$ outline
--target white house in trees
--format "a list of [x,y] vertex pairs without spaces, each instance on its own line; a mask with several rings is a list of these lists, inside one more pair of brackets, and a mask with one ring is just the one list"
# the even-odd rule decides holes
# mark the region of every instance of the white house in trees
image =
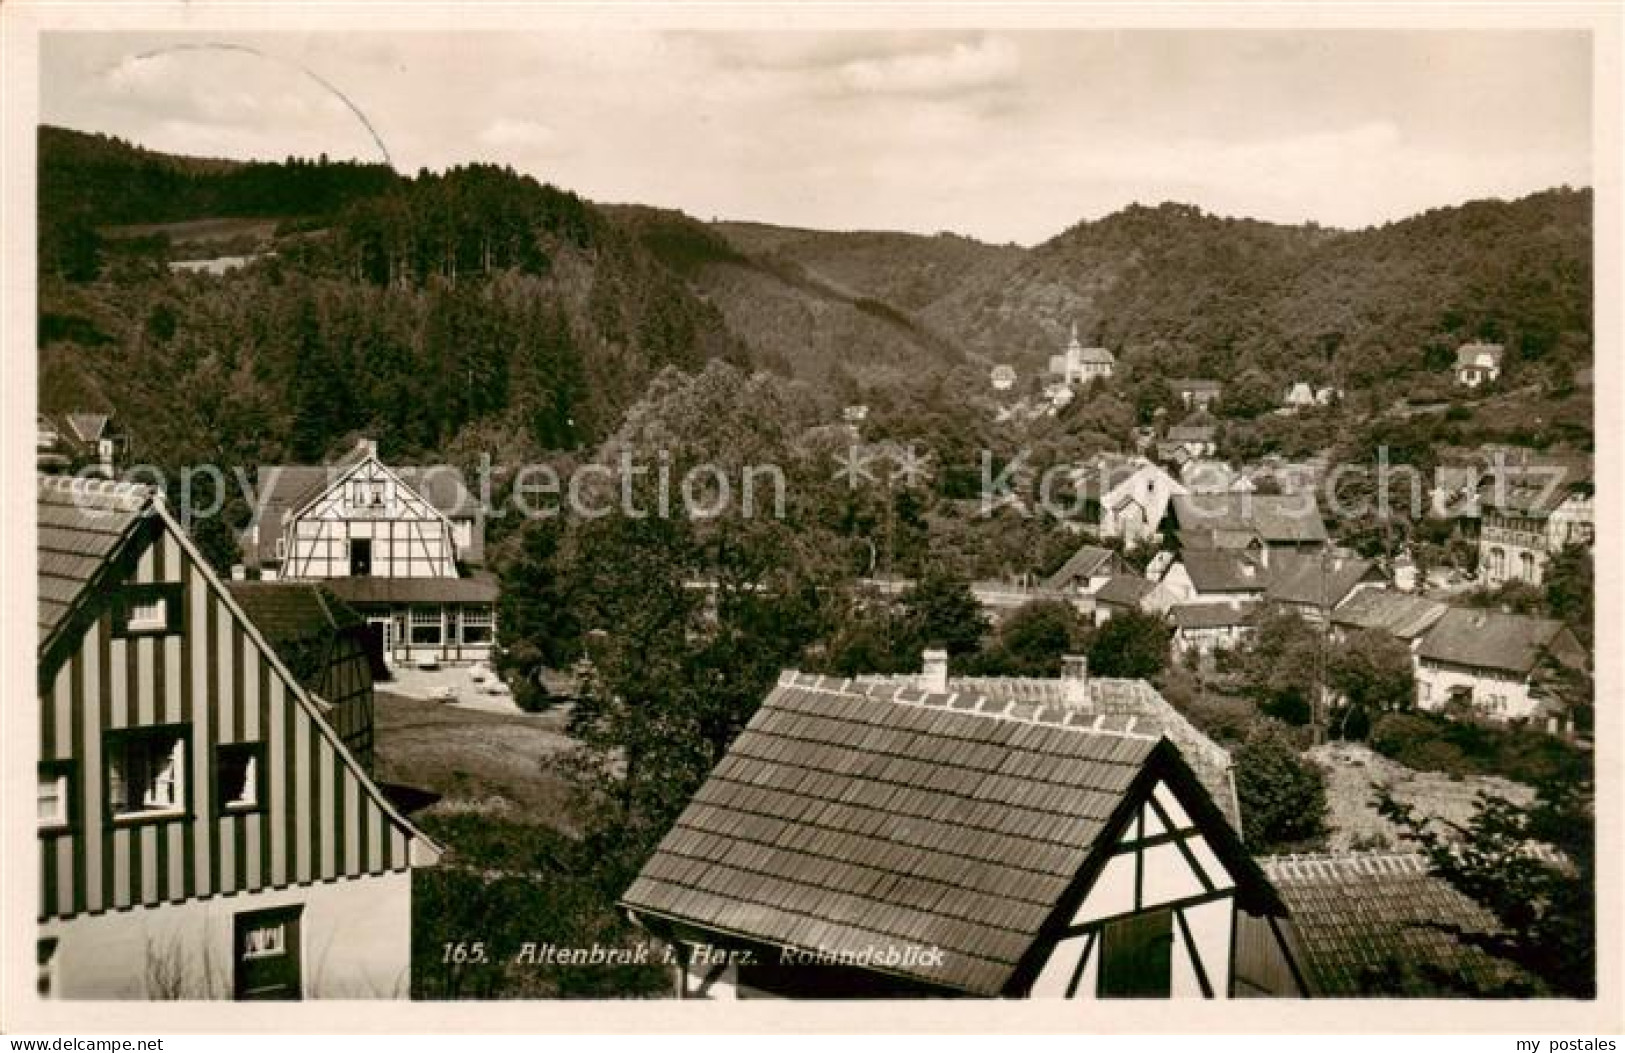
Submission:
[[1497,380],[1500,374],[1504,357],[1504,346],[1496,343],[1472,342],[1461,345],[1456,351],[1455,372],[1457,383],[1467,387],[1476,387]]
[[250,568],[266,579],[318,581],[364,616],[387,662],[469,662],[487,659],[495,638],[495,578],[479,569],[484,560],[482,512],[457,470],[447,465],[429,469],[385,465],[372,441],[362,440],[347,456],[328,466],[261,466],[258,475],[263,511],[248,529],[242,541]]

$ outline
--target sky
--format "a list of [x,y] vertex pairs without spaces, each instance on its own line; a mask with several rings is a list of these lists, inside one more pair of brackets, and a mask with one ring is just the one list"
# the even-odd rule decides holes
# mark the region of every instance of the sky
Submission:
[[632,202],[680,209],[701,219],[732,218],[833,230],[943,231],[1029,245],[1133,203],[1185,202],[1222,215],[1357,228],[1480,197],[1515,197],[1557,185],[1591,185],[1590,36],[1563,31],[924,31],[653,32],[615,29],[565,33],[48,33],[41,39],[41,121],[115,135],[155,149],[202,156],[279,159],[291,155],[388,160],[404,173],[477,161],[499,162],[602,202]]

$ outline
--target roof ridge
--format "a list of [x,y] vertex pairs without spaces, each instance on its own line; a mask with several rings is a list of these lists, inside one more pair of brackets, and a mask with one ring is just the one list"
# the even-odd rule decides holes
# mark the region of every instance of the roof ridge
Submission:
[[114,479],[106,479],[69,475],[37,474],[37,482],[39,490],[55,490],[117,496],[126,496],[146,499],[157,495],[157,488],[149,485]]

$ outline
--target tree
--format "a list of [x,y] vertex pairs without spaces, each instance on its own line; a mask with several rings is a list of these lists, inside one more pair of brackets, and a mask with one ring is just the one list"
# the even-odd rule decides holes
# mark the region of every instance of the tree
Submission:
[[1172,629],[1159,615],[1132,610],[1115,614],[1096,633],[1088,651],[1089,668],[1099,676],[1149,680],[1167,667]]
[[1328,680],[1331,690],[1342,697],[1344,704],[1340,726],[1344,734],[1359,738],[1364,736],[1354,728],[1368,729],[1374,713],[1408,708],[1414,697],[1414,674],[1409,648],[1390,634],[1362,629],[1348,635],[1330,655],[1328,663]]
[[998,628],[993,646],[988,649],[977,664],[977,672],[984,675],[1055,677],[1060,675],[1063,656],[1075,652],[1086,636],[1087,630],[1075,609],[1068,603],[1057,601],[1036,601],[1014,611]]
[[564,530],[557,519],[527,519],[517,537],[516,551],[496,567],[502,583],[498,609],[498,637],[497,666],[514,685],[516,703],[529,711],[540,707],[546,699],[539,677],[544,668],[561,668],[581,656],[580,627],[565,588],[559,550]]
[[1264,712],[1289,724],[1300,725],[1309,723],[1314,718],[1314,702],[1318,689],[1318,672],[1327,650],[1323,634],[1293,610],[1273,610],[1262,618],[1244,645],[1236,649],[1226,663],[1237,674],[1242,692],[1253,698]]
[[1579,638],[1587,647],[1591,646],[1594,628],[1594,570],[1591,554],[1584,546],[1570,545],[1551,558],[1544,577],[1546,605],[1553,616],[1569,624]]
[[1259,853],[1300,845],[1324,834],[1327,809],[1325,777],[1319,768],[1300,753],[1287,728],[1276,721],[1264,721],[1235,753],[1235,781],[1242,817],[1244,839],[1252,852]]
[[1596,996],[1594,782],[1589,774],[1562,773],[1540,781],[1534,803],[1522,808],[1503,798],[1480,793],[1473,817],[1464,825],[1423,816],[1385,792],[1378,797],[1379,812],[1400,827],[1404,838],[1418,844],[1439,876],[1490,911],[1503,927],[1497,934],[1459,933],[1458,937],[1526,969],[1556,993],[1572,998],[1592,998]]
[[951,657],[965,657],[978,651],[988,627],[988,621],[966,580],[947,572],[934,569],[928,571],[902,598],[907,637],[919,647],[944,647]]

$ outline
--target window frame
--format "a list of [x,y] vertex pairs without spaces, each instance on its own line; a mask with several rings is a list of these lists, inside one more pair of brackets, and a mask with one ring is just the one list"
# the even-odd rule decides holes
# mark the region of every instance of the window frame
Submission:
[[[165,822],[191,819],[193,812],[194,789],[191,769],[193,761],[191,724],[166,724],[140,725],[107,729],[103,734],[103,803],[108,826],[126,827],[149,822]],[[126,747],[125,742],[133,738],[154,738],[173,735],[178,742],[182,757],[178,766],[179,786],[176,805],[169,807],[152,807],[120,812],[112,795],[115,758]],[[120,775],[121,784],[128,781]]]
[[[215,748],[211,774],[217,816],[247,815],[266,812],[268,808],[267,744],[263,741],[218,743]],[[229,800],[223,790],[221,779],[225,771],[224,760],[228,754],[246,754],[253,767],[253,800],[246,803]]]
[[69,834],[79,826],[79,813],[77,795],[79,780],[77,762],[71,759],[41,760],[37,766],[37,778],[42,781],[48,779],[62,783],[60,798],[59,820],[47,823],[36,818],[37,831],[43,835]]
[[[180,582],[128,583],[117,589],[112,604],[112,635],[116,638],[135,638],[172,635],[184,632],[184,587]],[[160,623],[148,624],[134,623],[132,617],[134,607],[159,602],[164,605],[164,620]]]
[[[445,611],[438,605],[414,605],[407,612],[408,646],[429,647],[444,647],[446,638]],[[434,629],[436,636],[434,640],[419,640],[418,635],[419,629]],[[434,612],[434,621],[428,620],[429,612]]]
[[[489,606],[477,605],[464,605],[458,615],[458,642],[460,646],[489,646],[494,643],[495,613]],[[467,637],[469,628],[484,630],[485,638],[481,640],[472,640]]]

